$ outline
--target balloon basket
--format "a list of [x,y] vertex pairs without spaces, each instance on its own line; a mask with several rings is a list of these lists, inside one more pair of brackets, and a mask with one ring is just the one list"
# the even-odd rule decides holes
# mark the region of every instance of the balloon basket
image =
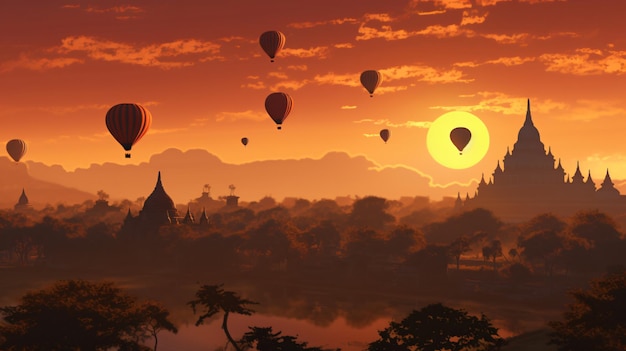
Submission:
[[125,156],[125,158],[131,158],[131,154],[130,153],[126,153]]

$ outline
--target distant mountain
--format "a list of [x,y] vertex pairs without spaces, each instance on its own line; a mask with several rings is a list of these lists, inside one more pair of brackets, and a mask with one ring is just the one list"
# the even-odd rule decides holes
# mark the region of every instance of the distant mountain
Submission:
[[371,195],[394,199],[406,196],[429,196],[434,200],[466,193],[468,189],[456,185],[445,188],[429,186],[430,179],[410,169],[401,167],[383,168],[362,156],[352,157],[342,152],[331,152],[319,159],[312,158],[258,161],[238,165],[224,163],[216,156],[204,150],[196,149],[185,151],[169,149],[152,156],[149,161],[136,165],[120,165],[112,163],[94,164],[87,168],[68,172],[58,165],[50,166],[27,160],[29,174],[34,178],[77,188],[92,194],[102,189],[114,199],[135,200],[140,197],[147,197],[154,188],[158,172],[161,171],[164,188],[176,203],[185,203],[200,196],[204,185],[209,183],[213,199],[230,194],[229,185],[236,185],[235,195],[247,202],[256,201],[268,195],[279,201],[287,197],[295,197],[311,199],[333,199],[339,196],[363,197]]
[[48,204],[55,205],[59,203],[72,204],[81,203],[87,200],[95,200],[97,196],[95,192],[90,193],[85,191],[79,190],[72,186],[67,186],[56,184],[58,182],[45,181],[37,178],[42,178],[31,176],[26,164],[13,162],[6,157],[0,157],[0,208],[12,208],[17,202],[24,188],[30,203],[36,208],[41,208]]

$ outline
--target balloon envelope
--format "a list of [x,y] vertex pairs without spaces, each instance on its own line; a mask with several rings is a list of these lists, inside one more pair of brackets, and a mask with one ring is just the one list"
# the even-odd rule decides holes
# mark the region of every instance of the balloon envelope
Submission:
[[381,82],[382,80],[382,75],[378,71],[374,70],[367,70],[362,72],[360,76],[360,81],[363,86],[370,94],[372,97],[374,92]]
[[384,129],[379,132],[380,136],[385,143],[387,142],[390,136],[390,133],[388,129]]
[[144,107],[138,104],[130,103],[122,103],[114,106],[109,109],[106,115],[106,126],[111,134],[122,146],[127,152],[125,156],[129,159],[132,146],[138,142],[147,132],[152,122],[152,117],[150,112]]
[[25,142],[23,140],[19,139],[13,139],[8,141],[6,145],[6,149],[11,158],[16,162],[19,162],[22,157],[24,156],[27,150],[27,146]]
[[241,142],[245,147],[248,143],[248,139],[249,138],[245,137],[241,139]]
[[450,133],[450,138],[453,143],[459,151],[461,155],[464,148],[465,148],[471,139],[471,134],[470,130],[464,127],[458,127],[453,129]]
[[288,94],[280,92],[276,92],[267,96],[265,103],[265,107],[267,112],[277,125],[277,129],[281,129],[282,124],[289,114],[292,108],[293,102],[292,98]]
[[286,38],[284,34],[278,31],[267,31],[262,33],[259,39],[259,43],[262,48],[266,54],[270,57],[272,63],[275,57],[285,45]]

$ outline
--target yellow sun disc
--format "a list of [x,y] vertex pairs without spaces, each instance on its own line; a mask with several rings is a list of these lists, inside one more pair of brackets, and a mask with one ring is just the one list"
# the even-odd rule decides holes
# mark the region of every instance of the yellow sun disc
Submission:
[[[489,133],[487,128],[481,119],[470,113],[462,111],[453,111],[444,114],[437,118],[429,127],[426,140],[428,151],[435,161],[446,167],[454,169],[464,169],[476,165],[486,154],[489,147]],[[450,134],[452,130],[459,127],[463,127],[468,129],[471,133],[471,138],[468,144],[460,151],[454,144],[451,139]]]

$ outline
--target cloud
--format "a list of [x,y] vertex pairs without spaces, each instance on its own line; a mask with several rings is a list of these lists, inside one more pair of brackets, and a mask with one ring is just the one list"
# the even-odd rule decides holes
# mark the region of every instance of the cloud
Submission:
[[287,79],[288,77],[288,75],[286,73],[282,72],[271,72],[267,74],[268,77],[280,79]]
[[[144,46],[134,46],[130,44],[98,39],[93,37],[83,36],[71,36],[63,39],[60,47],[55,50],[59,53],[64,54],[70,53],[83,54],[92,59],[97,60],[163,68],[165,69],[195,65],[195,58],[200,55],[217,55],[220,49],[220,45],[210,42],[202,41],[194,39],[186,39],[163,43]],[[187,60],[183,60],[175,61],[170,59],[182,56],[186,56]]]
[[[400,123],[391,122],[387,119],[377,119],[379,120],[371,119],[363,119],[352,122],[360,124],[363,123],[369,123],[378,126],[384,126],[396,128],[425,128],[425,129],[429,128],[432,123],[431,121],[407,121]],[[375,135],[378,136],[378,134]]]
[[482,34],[481,36],[486,38],[491,39],[501,44],[512,44],[521,43],[527,41],[531,36],[527,33],[518,33],[516,34]]
[[419,81],[434,83],[469,82],[473,79],[467,79],[463,78],[463,73],[460,71],[455,69],[447,70],[438,70],[430,66],[416,65],[405,65],[401,66],[397,66],[379,70],[383,77],[383,82],[388,80],[392,81],[397,80],[415,78]]
[[42,71],[51,69],[67,67],[71,65],[84,63],[84,59],[66,57],[52,58],[31,58],[23,54],[16,60],[10,61],[0,64],[0,73],[5,73],[19,68],[37,71]]
[[175,128],[159,129],[151,128],[149,131],[150,135],[161,134],[169,134],[176,133],[188,130],[190,128],[185,128]]
[[453,64],[459,67],[476,67],[489,64],[496,65],[503,65],[508,67],[513,66],[521,65],[528,62],[532,62],[536,60],[534,57],[522,57],[517,56],[513,57],[502,57],[495,59],[482,62],[461,62]]
[[386,25],[381,27],[380,29],[371,27],[367,27],[364,23],[358,28],[358,35],[355,40],[368,40],[381,38],[389,41],[394,40],[406,39],[414,35],[410,33],[405,30],[392,30],[391,27]]
[[615,101],[599,100],[582,99],[576,100],[576,104],[570,108],[570,110],[560,119],[569,120],[575,120],[588,122],[605,117],[621,117],[626,116],[626,109],[619,106],[621,102]]
[[320,47],[314,47],[306,49],[301,48],[297,49],[287,48],[281,50],[280,55],[283,56],[291,56],[301,58],[309,58],[314,57],[322,59],[327,57],[329,52],[329,48],[325,46]]
[[261,90],[266,89],[266,85],[261,81],[257,81],[255,82],[251,82],[246,84],[242,84],[241,87],[244,88],[248,88],[256,90]]
[[347,49],[354,48],[354,44],[350,43],[337,43],[339,44],[334,44],[333,47],[340,49]]
[[311,81],[305,80],[300,81],[292,80],[290,81],[283,81],[272,85],[270,88],[274,91],[282,90],[283,88],[289,90],[297,90],[307,85]]
[[308,66],[303,64],[301,65],[291,65],[287,66],[287,69],[297,71],[306,71],[308,70]]
[[140,7],[131,5],[124,5],[108,7],[102,7],[88,6],[83,8],[78,4],[68,4],[62,6],[62,8],[69,9],[80,9],[82,8],[84,12],[98,14],[114,14],[116,19],[121,20],[126,20],[133,19],[138,17],[137,15],[145,11]]
[[471,8],[472,6],[471,1],[469,0],[434,0],[434,2],[437,6],[442,7],[446,9],[458,9]]
[[[387,68],[379,70],[383,77],[382,85],[376,89],[376,94],[383,94],[407,89],[409,85],[414,84],[409,81],[414,80],[430,83],[465,83],[473,81],[473,79],[464,78],[463,73],[457,69],[445,70],[439,70],[432,67],[420,65],[405,65]],[[359,77],[360,73],[350,74],[338,74],[332,72],[315,76],[312,81],[301,81],[296,85],[292,83],[292,88],[299,88],[305,85],[313,82],[322,85],[335,85],[353,87],[361,86]],[[396,84],[391,82],[403,80],[408,80],[409,84]]]
[[352,110],[357,108],[357,106],[351,105],[343,105],[345,106],[341,106],[340,109],[345,110]]
[[[531,98],[531,111],[547,115],[551,114],[557,119],[570,121],[574,120],[587,122],[606,117],[626,116],[626,109],[620,106],[620,101],[594,100],[590,100],[586,99],[576,100],[574,104],[569,104],[548,99],[537,99]],[[517,116],[524,115],[526,111],[527,97],[515,97],[499,92],[490,92],[484,91],[473,95],[465,95],[460,97],[469,98],[477,98],[481,99],[477,103],[465,105],[441,106],[432,106],[429,108],[449,111],[458,110],[472,112],[481,111],[485,111]]]
[[417,15],[424,16],[437,15],[446,13],[446,11],[444,10],[435,10],[431,11],[417,12]]
[[581,75],[615,74],[620,75],[626,73],[626,51],[622,51],[608,50],[605,52],[601,50],[588,48],[576,49],[575,53],[567,54],[557,53],[540,55],[539,60],[546,65],[546,71],[552,72],[556,72],[564,74]]
[[263,121],[267,118],[266,114],[257,111],[249,110],[244,111],[236,112],[224,112],[218,113],[215,120],[218,122],[225,121],[235,121],[242,120],[259,121]]
[[350,24],[354,24],[358,22],[356,18],[343,18],[339,19],[334,19],[325,21],[307,22],[290,23],[286,26],[289,27],[299,29],[307,29],[316,27],[320,26],[333,25],[340,25],[346,23]]
[[[429,107],[432,109],[450,111],[458,110],[470,112],[481,111],[485,111],[517,116],[525,114],[527,105],[527,97],[515,97],[499,92],[492,92],[482,91],[473,96],[467,95],[463,97],[477,97],[481,99],[478,102],[470,105],[434,106]],[[537,99],[531,99],[531,103],[535,102],[531,107],[532,110],[547,114],[557,110],[565,110],[567,106],[565,103],[556,102],[549,99],[541,100],[537,103]]]
[[476,10],[473,10],[469,11],[463,11],[463,14],[462,19],[460,24],[461,26],[475,24],[479,24],[484,22],[485,21],[488,14],[487,13],[481,14]]

